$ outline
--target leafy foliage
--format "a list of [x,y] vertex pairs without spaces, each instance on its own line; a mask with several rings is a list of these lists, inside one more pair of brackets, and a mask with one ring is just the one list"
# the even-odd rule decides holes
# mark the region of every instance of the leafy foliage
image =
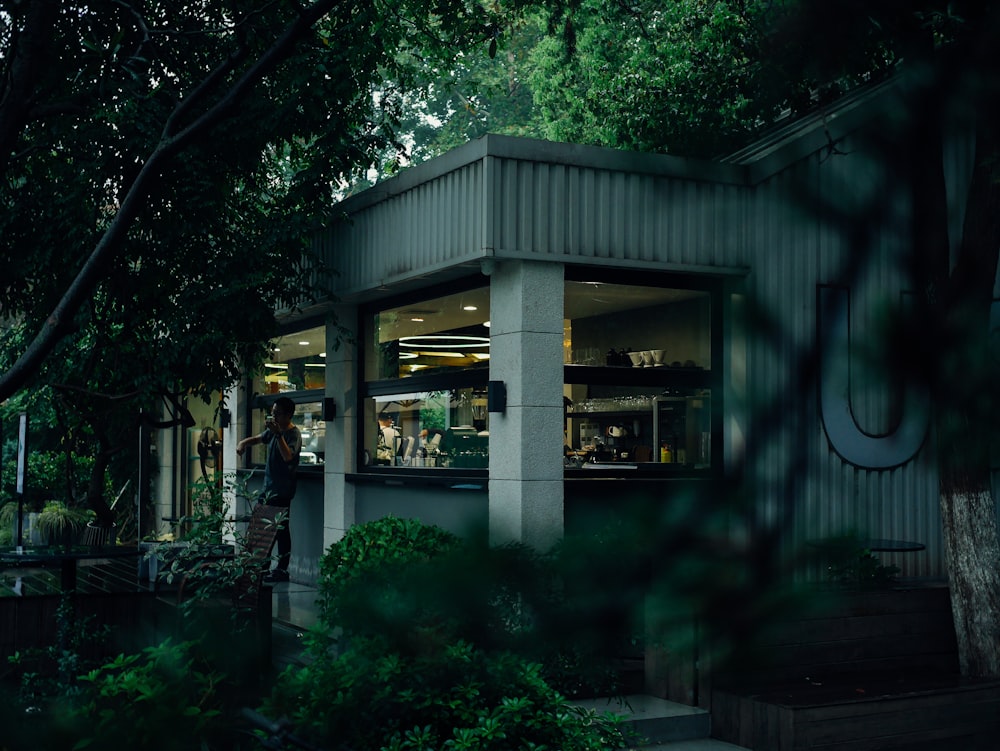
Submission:
[[76,741],[74,749],[101,748],[138,744],[145,748],[172,750],[212,748],[229,729],[222,713],[220,690],[221,676],[198,659],[190,643],[176,644],[168,640],[161,644],[130,655],[124,654],[80,677],[84,689],[78,699],[71,704],[65,723],[71,728]]
[[[583,574],[577,581],[591,581],[598,567],[583,573],[563,554],[539,554],[526,546],[514,544],[492,547],[471,541],[461,541],[445,531],[416,521],[388,517],[351,528],[342,540],[331,545],[321,562],[321,620],[328,633],[342,633],[349,648],[356,639],[382,642],[387,649],[405,656],[426,654],[463,641],[488,652],[511,652],[542,666],[544,678],[564,696],[612,695],[618,688],[617,668],[620,658],[634,653],[642,625],[635,619],[637,602],[622,599],[594,600],[592,588],[577,589],[569,577]],[[642,583],[616,580],[607,592],[632,593],[642,589]]]
[[[94,465],[93,457],[82,456],[49,451],[30,451],[27,457],[25,495],[26,509],[41,511],[44,500],[55,497],[65,498],[72,505],[81,497],[80,486],[87,481]],[[0,491],[0,501],[15,498],[16,459],[12,458],[4,463],[2,475],[4,479],[3,487]]]
[[431,748],[470,751],[517,748],[574,751],[605,749],[623,745],[619,722],[612,716],[601,716],[571,706],[545,682],[540,667],[510,653],[488,653],[462,641],[422,654],[403,655],[385,650],[383,642],[361,640],[338,658],[328,649],[314,648],[316,659],[303,669],[285,671],[264,711],[291,718],[299,734],[318,744],[340,743],[360,751],[383,749],[406,751]]
[[[308,637],[308,667],[287,670],[263,710],[270,715],[288,717],[298,734],[318,744],[340,742],[357,749],[486,749],[531,748],[594,749],[621,746],[622,732],[617,720],[572,708],[550,678],[567,678],[557,668],[567,666],[580,623],[557,636],[546,629],[554,627],[563,604],[551,560],[520,545],[485,548],[418,521],[389,517],[353,527],[328,549],[321,563],[322,626]],[[578,660],[577,689],[586,660]],[[339,629],[347,639],[334,638]]]
[[[246,532],[230,517],[226,498],[243,497],[254,505],[259,493],[248,489],[246,479],[229,473],[221,485],[201,479],[193,487],[194,504],[193,513],[177,521],[178,532],[175,544],[153,549],[147,555],[160,557],[162,567],[157,574],[160,583],[183,588],[179,607],[186,621],[196,621],[199,612],[208,605],[222,601],[235,605],[228,611],[233,629],[242,630],[248,625],[243,605],[232,600],[237,584],[249,577],[262,576],[270,565],[272,559],[255,555],[246,545]],[[287,514],[279,514],[276,524],[287,524]]]
[[72,597],[64,593],[56,613],[57,636],[55,643],[17,653],[8,658],[13,674],[19,681],[18,691],[13,704],[19,712],[30,713],[49,706],[50,701],[77,695],[80,689],[77,679],[81,671],[89,670],[97,666],[103,655],[99,650],[95,656],[94,646],[105,644],[111,634],[111,628],[95,623],[92,617],[81,618],[77,615]]
[[57,500],[49,500],[44,505],[37,519],[38,527],[48,544],[59,544],[70,545],[75,543],[76,539],[83,528],[92,519],[92,514],[69,506],[65,502]]
[[6,3],[0,18],[0,231],[8,264],[0,288],[5,327],[0,332],[0,401],[25,386],[49,385],[60,421],[88,439],[97,462],[87,499],[106,523],[112,520],[101,488],[107,467],[133,445],[140,421],[171,413],[183,423],[182,399],[191,396],[218,403],[220,392],[260,366],[277,331],[275,310],[293,310],[326,299],[323,283],[328,273],[310,249],[311,232],[337,219],[329,212],[337,193],[388,149],[401,148],[395,135],[401,89],[381,85],[386,77],[406,86],[412,58],[446,60],[489,34],[493,15],[476,0],[447,0],[443,3],[315,0],[308,4],[216,0],[194,3],[150,2],[139,5],[99,0],[82,9],[67,3]]
[[345,614],[342,600],[356,590],[363,590],[369,585],[378,588],[386,587],[397,590],[382,593],[387,603],[392,601],[394,595],[404,594],[392,581],[414,564],[432,559],[458,547],[461,543],[458,537],[435,526],[423,524],[418,520],[388,516],[372,522],[351,526],[341,539],[330,546],[320,560],[318,585],[321,615],[329,623],[351,630],[354,624],[344,622]]

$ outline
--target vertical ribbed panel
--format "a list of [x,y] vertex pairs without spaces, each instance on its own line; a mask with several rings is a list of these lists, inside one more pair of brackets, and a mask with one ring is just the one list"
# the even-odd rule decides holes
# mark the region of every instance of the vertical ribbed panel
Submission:
[[385,200],[373,203],[317,238],[316,249],[325,262],[339,273],[335,287],[339,292],[372,289],[386,283],[416,276],[481,255],[482,214],[481,209],[482,181],[482,162],[476,161],[461,168],[441,175]]
[[589,258],[603,263],[708,266],[728,264],[726,254],[735,252],[742,220],[742,190],[734,185],[691,181],[686,179],[581,166],[552,164],[513,159],[498,160],[491,180],[495,247],[498,257],[546,257],[564,262],[586,263]]
[[[522,144],[514,138],[501,148],[378,199],[379,185],[351,220],[319,238],[316,245],[329,264],[340,272],[335,292],[362,292],[456,266],[484,255],[637,268],[747,270],[742,290],[769,323],[749,332],[746,344],[750,399],[746,438],[752,461],[747,471],[752,502],[759,522],[786,525],[792,546],[852,530],[871,537],[913,540],[927,544],[926,552],[880,555],[884,562],[901,566],[904,575],[943,575],[937,481],[930,437],[917,457],[892,470],[872,471],[849,465],[832,450],[819,420],[817,375],[810,369],[817,333],[817,284],[848,284],[851,291],[852,409],[860,430],[880,435],[894,428],[893,390],[871,369],[866,355],[882,347],[875,338],[887,310],[899,303],[907,281],[896,263],[901,243],[887,232],[908,226],[891,176],[847,142],[836,156],[820,151],[752,186],[729,174],[719,179],[693,179],[689,169],[650,155],[650,167],[634,168],[636,155],[621,155],[621,168],[607,155],[590,163],[571,146]],[[954,164],[948,172],[952,185],[961,185],[968,169]],[[867,213],[881,217],[880,226],[858,226],[856,217]]]
[[[761,303],[775,324],[769,337],[749,335],[751,393],[756,396],[749,440],[764,444],[754,446],[757,503],[771,521],[787,518],[793,548],[803,549],[808,542],[852,530],[869,537],[925,542],[927,551],[912,553],[876,553],[883,563],[899,565],[904,576],[942,575],[943,571],[937,475],[928,441],[917,457],[894,469],[875,471],[848,464],[831,449],[819,417],[816,377],[801,366],[813,362],[817,328],[816,284],[849,284],[851,297],[851,405],[860,430],[881,435],[894,428],[894,392],[872,366],[871,357],[883,347],[878,337],[886,310],[898,304],[906,287],[905,276],[895,263],[900,247],[886,235],[884,224],[867,228],[828,217],[861,215],[857,210],[880,200],[889,214],[900,211],[893,203],[891,181],[860,156],[806,159],[756,187],[749,201],[752,230],[744,262],[753,269],[746,280],[748,297]],[[811,199],[819,197],[830,213],[820,214]],[[905,227],[905,217],[894,217],[891,228]]]

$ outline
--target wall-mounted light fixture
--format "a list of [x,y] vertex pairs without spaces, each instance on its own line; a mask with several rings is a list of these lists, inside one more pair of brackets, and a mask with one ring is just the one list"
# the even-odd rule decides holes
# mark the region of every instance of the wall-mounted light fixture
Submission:
[[487,391],[487,410],[491,413],[501,413],[505,412],[507,397],[506,386],[503,381],[489,381]]
[[322,417],[323,421],[333,420],[336,416],[336,405],[335,400],[331,397],[325,397],[322,401]]

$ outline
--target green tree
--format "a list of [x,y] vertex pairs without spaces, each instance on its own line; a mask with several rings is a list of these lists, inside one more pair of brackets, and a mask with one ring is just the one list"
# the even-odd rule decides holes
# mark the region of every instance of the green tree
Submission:
[[686,156],[712,156],[743,141],[772,120],[787,97],[787,79],[767,78],[768,59],[760,54],[765,37],[763,24],[771,4],[738,1],[685,0],[669,3],[646,0],[607,3],[596,0],[572,0],[548,17],[550,34],[533,52],[530,79],[537,105],[542,109],[545,132],[550,139],[636,150],[674,153]]
[[173,423],[185,424],[184,397],[195,394],[207,400],[261,363],[275,329],[275,310],[305,305],[322,295],[322,270],[308,251],[309,232],[334,219],[329,210],[339,189],[387,148],[400,148],[395,135],[403,91],[382,81],[408,81],[407,60],[448,60],[491,35],[496,21],[477,0],[445,0],[430,6],[416,0],[316,0],[312,3],[213,0],[180,2],[4,0],[0,4],[0,232],[7,261],[0,296],[3,314],[11,325],[3,333],[0,402],[25,387],[49,384],[63,418],[94,441],[98,458],[89,500],[105,521],[110,515],[99,490],[106,466],[131,440],[139,415],[158,415],[165,399]]

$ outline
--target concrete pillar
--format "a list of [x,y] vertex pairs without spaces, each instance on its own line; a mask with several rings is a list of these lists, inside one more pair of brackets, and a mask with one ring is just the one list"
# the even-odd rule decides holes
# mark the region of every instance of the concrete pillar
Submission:
[[505,382],[507,394],[506,412],[490,414],[489,521],[491,544],[519,541],[544,552],[563,535],[563,342],[564,288],[563,269],[561,264],[504,260],[496,264],[491,277],[491,344],[490,379]]
[[[356,345],[338,341],[338,327],[328,325],[326,351],[326,396],[335,399],[337,413],[334,419],[326,422],[326,447],[324,472],[323,549],[342,538],[345,531],[355,523],[355,486],[346,481],[346,474],[355,471],[358,409],[356,396],[358,392],[355,363],[357,359]],[[339,325],[352,332],[358,332],[357,312],[355,306],[339,305],[333,309]]]

